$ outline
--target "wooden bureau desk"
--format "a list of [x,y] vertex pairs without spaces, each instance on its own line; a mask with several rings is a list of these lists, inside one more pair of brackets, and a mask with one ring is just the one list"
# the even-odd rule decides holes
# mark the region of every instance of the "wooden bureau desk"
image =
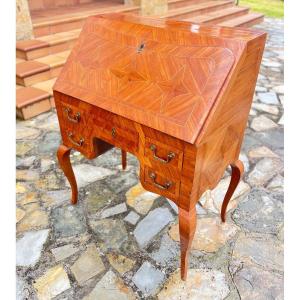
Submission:
[[108,14],[88,18],[79,37],[54,87],[54,95],[63,143],[58,150],[58,160],[72,188],[72,203],[76,204],[78,196],[76,181],[69,158],[71,149],[76,149],[89,159],[95,158],[115,146],[122,149],[122,164],[126,168],[126,152],[130,152],[137,157],[140,163],[140,181],[145,189],[171,199],[179,208],[179,226],[181,245],[181,278],[186,279],[189,252],[196,227],[196,213],[195,206],[203,192],[216,186],[228,165],[232,167],[232,175],[230,184],[222,205],[221,218],[224,223],[227,205],[243,173],[243,163],[238,159],[266,39],[265,33],[247,29],[214,27],[170,20],[156,20],[134,16],[115,14]]

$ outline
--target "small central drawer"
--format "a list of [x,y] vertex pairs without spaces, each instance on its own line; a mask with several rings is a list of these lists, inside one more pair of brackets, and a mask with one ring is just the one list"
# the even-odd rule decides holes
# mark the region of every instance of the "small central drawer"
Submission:
[[111,144],[124,150],[135,154],[138,150],[139,140],[139,136],[137,132],[132,129],[132,124],[124,124],[118,120],[118,116],[111,116],[108,118],[96,118],[92,121],[95,125],[94,129],[97,137]]

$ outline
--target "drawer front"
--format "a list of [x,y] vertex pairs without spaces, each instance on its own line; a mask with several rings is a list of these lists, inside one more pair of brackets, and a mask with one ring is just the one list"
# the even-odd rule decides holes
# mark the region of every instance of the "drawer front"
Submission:
[[127,121],[120,117],[110,113],[106,112],[98,116],[92,120],[95,126],[95,135],[99,138],[111,144],[124,150],[135,154],[138,150],[139,140],[139,135],[134,129],[133,122]]
[[147,189],[163,196],[168,197],[176,198],[180,195],[179,194],[180,181],[173,178],[170,178],[159,173],[154,169],[151,168],[145,165],[144,169],[144,173],[143,184]]
[[157,169],[163,172],[167,172],[172,173],[178,175],[182,168],[183,156],[183,152],[176,148],[167,144],[164,144],[155,140],[151,139],[147,137],[145,144],[144,155],[147,160],[152,168]]
[[62,129],[61,133],[64,145],[77,150],[85,154],[91,151],[91,146],[90,134],[87,132],[83,132],[80,130],[71,130],[67,127]]
[[62,103],[61,106],[62,116],[65,122],[71,126],[85,126],[87,122],[87,114],[84,110],[72,105],[66,103]]
[[[83,107],[80,107],[80,103],[77,101],[76,103],[73,101],[76,105],[70,104],[69,102],[61,101],[57,107],[57,112],[59,120],[61,131],[62,138],[65,145],[72,148],[85,153],[89,152],[91,145],[91,128],[88,124],[88,109],[84,109]],[[70,98],[65,100],[71,100]]]
[[84,109],[78,102],[78,105],[74,105],[67,102],[60,102],[57,106],[57,112],[59,120],[61,127],[68,131],[73,132],[73,133],[79,131],[79,130],[84,131],[87,127],[89,111],[88,108]]

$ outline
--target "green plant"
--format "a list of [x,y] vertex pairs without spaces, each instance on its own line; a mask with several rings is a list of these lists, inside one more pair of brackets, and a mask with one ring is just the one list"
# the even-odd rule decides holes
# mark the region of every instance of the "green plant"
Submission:
[[239,0],[239,5],[242,6],[250,7],[251,10],[255,12],[259,12],[264,14],[267,17],[282,18],[284,15],[284,1],[282,0]]

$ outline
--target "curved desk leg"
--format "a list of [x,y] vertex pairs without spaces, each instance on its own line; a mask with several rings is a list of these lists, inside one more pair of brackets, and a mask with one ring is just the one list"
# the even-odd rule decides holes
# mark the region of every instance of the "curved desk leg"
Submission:
[[226,214],[226,210],[229,202],[244,172],[244,168],[243,163],[239,160],[238,160],[232,164],[231,165],[232,172],[231,173],[231,180],[228,189],[226,193],[222,204],[221,213],[221,218],[222,222],[225,222]]
[[60,145],[57,151],[57,155],[60,166],[68,180],[70,184],[72,192],[72,196],[71,201],[72,205],[77,203],[78,196],[78,192],[76,180],[72,167],[70,160],[70,156],[71,148],[69,148],[63,145]]
[[121,150],[122,156],[122,169],[125,170],[127,166],[127,152],[123,150]]
[[179,231],[180,235],[181,257],[181,279],[185,281],[187,277],[188,262],[189,254],[195,232],[197,219],[196,210],[195,208],[189,211],[179,208]]

